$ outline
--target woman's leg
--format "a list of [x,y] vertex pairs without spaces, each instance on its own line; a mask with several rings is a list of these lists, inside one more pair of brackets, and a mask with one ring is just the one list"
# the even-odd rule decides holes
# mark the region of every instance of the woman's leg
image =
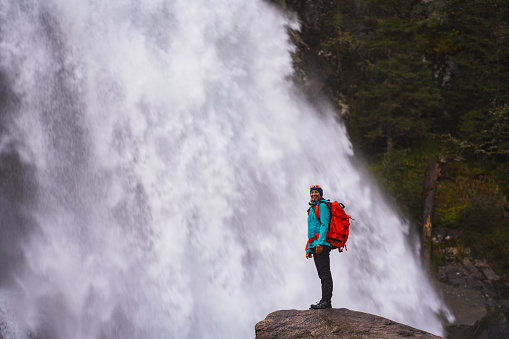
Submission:
[[331,247],[327,246],[323,246],[323,250],[320,254],[316,254],[315,248],[313,248],[313,256],[318,275],[321,281],[322,293],[322,297],[321,301],[331,301],[333,288],[333,282],[331,273],[330,268],[330,255]]

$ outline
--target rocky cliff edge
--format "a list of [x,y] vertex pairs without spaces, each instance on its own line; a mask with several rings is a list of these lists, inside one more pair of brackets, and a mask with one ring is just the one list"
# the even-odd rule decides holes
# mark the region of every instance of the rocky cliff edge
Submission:
[[328,339],[339,338],[343,339],[370,338],[384,339],[407,338],[435,339],[440,337],[390,320],[385,318],[365,313],[350,310],[343,308],[338,309],[334,308],[322,310],[282,310],[271,313],[262,321],[256,324],[255,329],[257,339],[263,339],[276,338],[280,339],[313,338],[321,338]]

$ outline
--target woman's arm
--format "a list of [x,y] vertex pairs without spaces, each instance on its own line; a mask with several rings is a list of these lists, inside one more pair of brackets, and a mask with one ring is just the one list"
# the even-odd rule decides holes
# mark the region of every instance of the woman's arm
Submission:
[[327,232],[328,230],[330,218],[330,210],[326,203],[320,203],[319,207],[320,219],[320,227],[319,238],[317,244],[319,245],[323,245],[325,241]]

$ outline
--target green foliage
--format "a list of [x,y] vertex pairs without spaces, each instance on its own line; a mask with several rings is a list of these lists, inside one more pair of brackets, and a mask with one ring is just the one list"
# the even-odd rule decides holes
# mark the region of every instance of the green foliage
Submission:
[[480,129],[479,136],[480,142],[474,146],[475,150],[475,153],[480,153],[489,156],[498,156],[503,157],[509,154],[509,106],[505,105],[496,105],[494,102],[492,107],[489,111],[486,117],[487,119],[478,125],[483,127]]
[[485,173],[485,169],[477,167],[470,168],[465,163],[450,163],[443,169],[442,178],[436,198],[436,207],[434,211],[433,224],[437,227],[455,228],[461,230],[463,234],[460,244],[473,249],[475,254],[480,257],[487,258],[493,263],[499,272],[509,273],[509,220],[507,214],[509,207],[505,196],[499,188],[497,183],[492,180],[490,175]]
[[[364,0],[367,15],[363,19],[362,24],[370,29],[372,35],[356,35],[346,29],[344,12],[338,13],[334,18],[336,28],[325,45],[336,51],[340,73],[345,73],[344,56],[353,54],[356,48],[365,63],[363,76],[356,91],[348,95],[352,109],[350,128],[352,136],[359,147],[370,156],[391,151],[393,147],[405,147],[415,139],[433,135],[451,135],[462,143],[471,145],[472,154],[500,155],[501,147],[506,146],[505,140],[497,137],[497,126],[506,126],[508,122],[499,120],[489,124],[495,112],[508,114],[505,108],[509,100],[509,2],[500,0],[445,0],[435,15],[428,16],[421,1],[386,0]],[[490,105],[497,108],[490,111]]]
[[[508,260],[509,252],[509,223],[500,216],[499,211],[492,205],[484,204],[476,207],[473,211],[466,210],[460,221],[470,225],[474,224],[478,227],[465,227],[463,239],[464,243],[471,247],[477,256],[487,258],[494,266],[497,271],[507,275],[509,272],[509,264]],[[487,219],[481,220],[483,216]],[[474,220],[478,221],[475,224]]]
[[393,146],[406,146],[414,140],[423,137],[429,132],[430,122],[434,113],[438,108],[440,100],[440,94],[432,82],[432,75],[426,62],[422,60],[422,55],[407,53],[394,54],[389,58],[378,62],[369,79],[355,95],[353,122],[357,125],[358,133],[363,136],[364,143],[370,146],[376,151],[382,151],[381,145],[385,146],[385,151],[391,153]]
[[413,223],[417,223],[420,217],[422,194],[422,184],[424,172],[426,164],[423,158],[419,156],[419,152],[412,153],[407,150],[400,150],[385,155],[372,165],[372,169],[376,176],[381,179],[381,184],[393,198],[395,204],[401,208],[405,215],[409,216]]
[[358,61],[358,56],[356,53],[356,49],[359,43],[353,32],[353,28],[357,25],[359,20],[356,14],[356,0],[331,0],[331,6],[335,9],[325,15],[323,22],[323,30],[327,32],[319,45],[331,55],[330,60],[337,73],[337,78],[334,84],[336,91],[348,93],[349,96],[354,92],[351,83],[360,80],[362,76],[354,70],[355,65]]
[[463,118],[461,129],[467,136],[468,142],[465,142],[462,147],[477,155],[481,155],[483,159],[491,159],[498,162],[503,163],[507,161],[507,156],[509,153],[509,105],[497,105],[494,101],[487,113],[471,111]]
[[366,6],[374,15],[365,19],[367,23],[373,25],[375,39],[358,40],[358,43],[374,57],[366,62],[369,66],[366,79],[352,99],[352,115],[353,135],[365,152],[371,153],[392,152],[393,148],[404,148],[417,139],[427,135],[440,105],[441,97],[440,91],[434,82],[432,67],[425,54],[430,45],[429,39],[426,35],[421,22],[416,21],[411,15],[413,8],[412,2],[397,0],[382,1],[366,1]]
[[[321,46],[333,56],[328,60],[338,69],[334,85],[338,97],[346,98],[351,110],[348,128],[355,146],[363,152],[371,162],[371,168],[398,205],[417,226],[422,210],[422,181],[428,158],[441,162],[441,173],[432,226],[461,229],[463,236],[455,246],[472,248],[476,254],[490,259],[501,271],[509,273],[509,232],[507,200],[509,193],[509,0],[446,0],[434,3],[434,12],[421,0],[363,0],[361,9],[354,0],[331,0],[333,12],[328,14]],[[433,260],[441,260],[440,250],[434,249]]]
[[432,246],[431,259],[431,266],[432,272],[436,272],[438,269],[438,267],[442,262],[444,258],[443,247],[439,246]]
[[442,171],[440,185],[437,193],[433,218],[433,224],[439,227],[460,228],[459,217],[463,210],[469,206],[469,197],[466,191],[467,186],[470,179],[466,174],[468,171],[465,165],[461,163],[452,163],[442,168]]
[[448,54],[451,55],[457,52],[461,48],[457,42],[459,33],[460,32],[453,28],[450,32],[439,32],[436,37],[435,47],[432,48],[435,52]]
[[343,73],[343,69],[342,65],[351,55],[352,45],[354,42],[353,34],[349,32],[344,28],[345,23],[345,15],[341,12],[337,11],[333,16],[331,25],[334,33],[326,38],[322,44],[322,46],[326,48],[334,54],[336,58],[336,67],[339,74],[342,75]]
[[461,122],[462,131],[454,130],[448,131],[454,135],[468,140],[478,138],[471,126],[477,122],[487,120],[488,108],[495,99],[497,105],[509,104],[509,27],[507,19],[509,15],[509,2],[502,0],[447,0],[439,13],[441,24],[433,27],[439,40],[445,37],[446,45],[452,47],[448,52],[450,62],[457,66],[457,71],[454,77],[443,90],[444,100],[443,109],[449,113],[456,126]]

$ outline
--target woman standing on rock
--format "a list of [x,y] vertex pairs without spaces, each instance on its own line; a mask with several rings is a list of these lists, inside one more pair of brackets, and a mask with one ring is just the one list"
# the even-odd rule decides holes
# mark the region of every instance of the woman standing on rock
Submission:
[[[311,200],[308,212],[308,239],[312,239],[315,235],[319,234],[319,238],[308,242],[306,249],[306,259],[313,257],[318,275],[321,281],[322,297],[320,301],[310,306],[310,309],[324,309],[332,307],[331,301],[333,288],[333,282],[330,267],[330,257],[331,245],[326,239],[330,217],[330,213],[329,209],[325,203],[319,203],[324,200],[322,188],[318,185],[312,185],[310,188],[310,194]],[[316,209],[318,209],[318,213],[315,213]]]

